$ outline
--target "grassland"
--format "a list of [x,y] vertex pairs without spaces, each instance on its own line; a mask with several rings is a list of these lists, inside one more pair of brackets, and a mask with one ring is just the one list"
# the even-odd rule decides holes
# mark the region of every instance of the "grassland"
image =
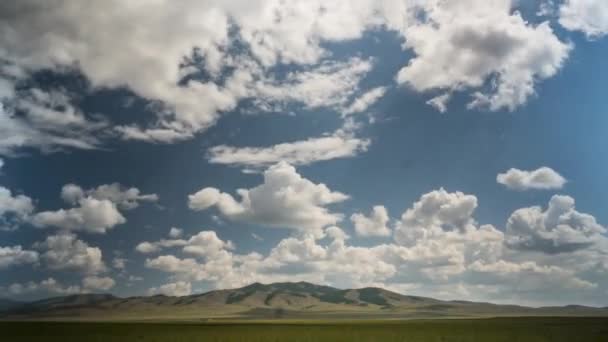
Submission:
[[394,321],[283,321],[233,322],[141,323],[29,322],[0,322],[1,340],[14,342],[29,341],[61,342],[82,341],[108,342],[157,341],[174,341],[179,342],[202,341],[254,342],[271,341],[292,341],[296,342],[329,341],[335,342],[346,341],[380,341],[384,342],[401,341],[443,342],[452,341],[480,341],[484,342],[499,341],[511,342],[564,341],[608,341],[608,318],[557,318],[525,317],[518,318],[466,319]]

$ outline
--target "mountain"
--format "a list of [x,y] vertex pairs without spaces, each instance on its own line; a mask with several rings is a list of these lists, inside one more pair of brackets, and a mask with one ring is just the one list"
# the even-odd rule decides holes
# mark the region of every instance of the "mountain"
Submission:
[[532,308],[523,306],[461,301],[444,301],[431,298],[404,295],[379,288],[342,289],[302,282],[292,282],[267,284],[255,283],[241,288],[210,291],[205,293],[180,297],[158,295],[154,296],[121,298],[106,294],[85,294],[51,298],[8,307],[0,317],[6,319],[122,320],[198,320],[221,319],[274,319],[281,318],[304,319],[354,319],[393,318],[397,319],[420,318],[466,317],[517,316],[608,316],[608,308],[599,308],[575,306]]
[[20,306],[24,304],[25,303],[9,299],[1,298],[0,299],[0,312],[1,312],[13,309]]

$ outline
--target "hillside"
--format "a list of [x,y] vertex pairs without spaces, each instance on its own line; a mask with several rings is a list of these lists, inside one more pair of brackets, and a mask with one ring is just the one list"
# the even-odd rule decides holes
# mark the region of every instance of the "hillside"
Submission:
[[299,319],[330,318],[334,319],[347,318],[403,318],[479,317],[500,316],[608,316],[608,309],[576,306],[533,308],[511,305],[457,301],[443,301],[431,298],[404,295],[379,288],[340,289],[303,282],[293,283],[254,284],[235,289],[218,290],[182,297],[159,296],[119,298],[108,294],[87,294],[58,297],[32,302],[8,306],[1,310],[0,317],[6,319],[118,320],[194,320],[225,319],[267,319],[286,318]]

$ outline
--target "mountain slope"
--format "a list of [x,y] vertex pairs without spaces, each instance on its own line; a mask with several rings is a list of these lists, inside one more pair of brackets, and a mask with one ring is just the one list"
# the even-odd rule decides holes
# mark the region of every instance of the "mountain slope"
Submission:
[[535,315],[556,316],[608,316],[608,309],[576,306],[534,308],[512,305],[504,305],[459,301],[443,301],[431,298],[404,295],[378,288],[342,289],[302,282],[293,283],[253,284],[241,288],[212,291],[200,294],[178,297],[159,295],[147,297],[120,298],[105,294],[86,294],[52,298],[11,307],[0,317],[7,319],[69,319],[92,320],[189,320],[212,319],[262,319],[285,318],[304,319],[321,318],[403,318],[474,317],[503,316],[530,316]]

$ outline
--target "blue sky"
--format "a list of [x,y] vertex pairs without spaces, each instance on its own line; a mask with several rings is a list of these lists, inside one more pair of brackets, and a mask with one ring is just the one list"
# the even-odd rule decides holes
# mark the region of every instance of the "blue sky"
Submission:
[[98,3],[95,11],[68,0],[49,5],[34,1],[2,6],[0,12],[12,14],[0,19],[0,137],[0,288],[6,296],[28,299],[79,292],[110,292],[122,296],[160,293],[178,295],[261,282],[302,280],[342,287],[380,286],[406,293],[437,297],[540,305],[576,303],[608,306],[608,260],[607,159],[601,154],[608,141],[605,134],[608,45],[608,7],[600,1],[465,1],[460,3],[365,0],[321,5],[313,1],[260,2],[184,2],[169,9],[162,2],[123,8],[112,2]]

